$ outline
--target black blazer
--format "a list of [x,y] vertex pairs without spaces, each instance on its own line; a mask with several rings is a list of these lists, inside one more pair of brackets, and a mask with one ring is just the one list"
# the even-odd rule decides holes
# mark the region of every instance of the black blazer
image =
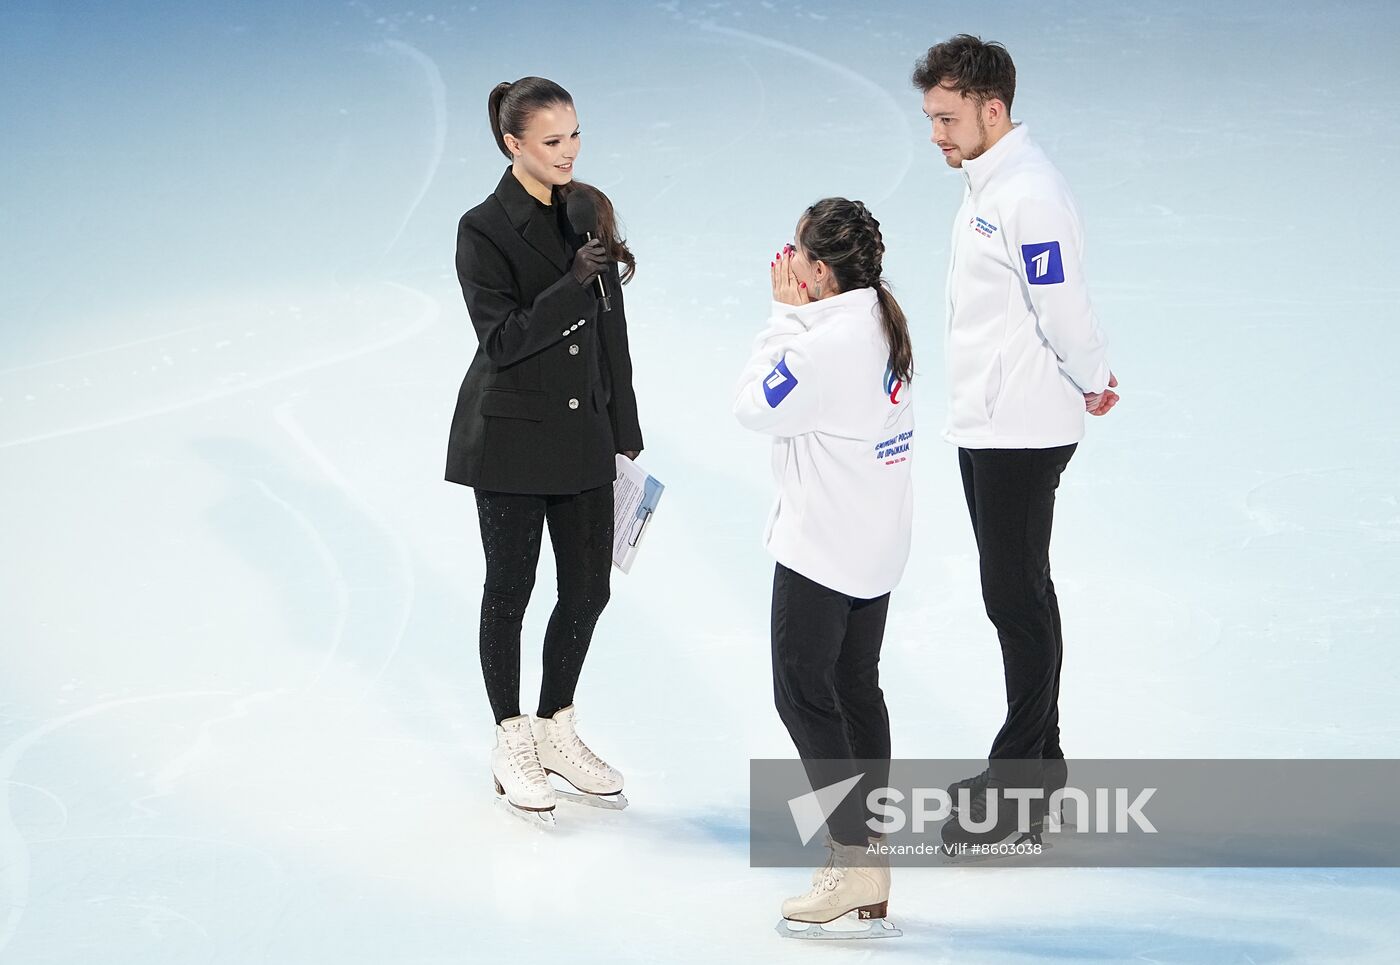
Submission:
[[490,491],[541,494],[571,494],[613,483],[617,452],[642,449],[619,274],[615,263],[606,272],[612,309],[602,313],[593,286],[580,286],[570,272],[573,253],[583,242],[566,227],[563,239],[555,222],[559,204],[546,211],[507,170],[493,194],[460,218],[456,256],[458,277],[479,345],[460,388],[448,444],[446,480]]

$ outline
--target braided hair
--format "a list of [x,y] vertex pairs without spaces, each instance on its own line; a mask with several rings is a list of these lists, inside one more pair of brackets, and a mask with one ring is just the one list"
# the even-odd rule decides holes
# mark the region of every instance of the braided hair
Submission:
[[894,376],[907,384],[913,380],[912,345],[906,318],[883,275],[882,263],[885,247],[878,222],[862,202],[839,198],[825,198],[808,207],[799,222],[797,243],[810,260],[823,262],[831,269],[840,292],[872,287],[876,290],[881,317],[890,353],[889,364]]

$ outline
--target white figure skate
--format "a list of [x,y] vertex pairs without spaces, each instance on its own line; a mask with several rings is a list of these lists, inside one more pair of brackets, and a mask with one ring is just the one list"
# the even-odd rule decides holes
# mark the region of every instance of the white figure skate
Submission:
[[497,798],[512,815],[538,827],[551,828],[555,825],[554,813],[556,798],[540,761],[529,717],[523,715],[504,720],[496,729],[496,744],[490,757]]
[[868,854],[865,845],[840,845],[829,839],[827,843],[832,853],[826,865],[812,874],[813,887],[808,893],[784,901],[782,908],[783,919],[775,928],[782,937],[799,939],[842,940],[900,937],[903,933],[886,919],[890,885],[890,870],[886,859]]
[[545,771],[558,777],[569,785],[568,789],[553,787],[554,792],[560,800],[611,810],[622,810],[628,803],[622,792],[623,776],[594,753],[579,737],[576,730],[577,715],[574,705],[558,710],[551,718],[533,718],[533,728],[540,761]]

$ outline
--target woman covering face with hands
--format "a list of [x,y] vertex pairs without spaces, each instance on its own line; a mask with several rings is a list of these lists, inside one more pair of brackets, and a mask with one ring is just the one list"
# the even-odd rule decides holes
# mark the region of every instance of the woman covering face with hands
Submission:
[[779,494],[765,532],[765,545],[776,561],[771,616],[772,673],[776,706],[816,789],[864,773],[860,789],[849,794],[828,820],[832,860],[814,877],[812,891],[783,903],[785,932],[804,936],[845,915],[884,935],[890,881],[888,864],[868,856],[867,790],[886,785],[890,749],[889,723],[879,680],[879,660],[890,593],[901,577],[910,549],[914,418],[907,386],[912,376],[912,351],[905,317],[882,277],[883,242],[878,223],[861,202],[832,197],[810,206],[798,222],[795,242],[777,254],[770,265],[773,305],[738,387],[734,410],[742,425],[772,436]]
[[811,300],[806,291],[806,283],[798,277],[793,268],[793,255],[796,249],[789,243],[775,257],[774,262],[770,263],[770,273],[773,291],[773,300],[778,303],[796,306],[806,304]]

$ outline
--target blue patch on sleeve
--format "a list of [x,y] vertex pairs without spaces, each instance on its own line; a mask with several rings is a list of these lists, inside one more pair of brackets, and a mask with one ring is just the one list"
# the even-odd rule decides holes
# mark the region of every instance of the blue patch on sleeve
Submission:
[[1022,245],[1021,250],[1025,266],[1028,283],[1032,285],[1043,285],[1064,283],[1065,278],[1060,246],[1058,242],[1053,241],[1039,244]]
[[785,359],[780,361],[773,371],[764,378],[764,388],[765,396],[770,408],[776,408],[791,392],[798,384],[796,378],[790,373]]

